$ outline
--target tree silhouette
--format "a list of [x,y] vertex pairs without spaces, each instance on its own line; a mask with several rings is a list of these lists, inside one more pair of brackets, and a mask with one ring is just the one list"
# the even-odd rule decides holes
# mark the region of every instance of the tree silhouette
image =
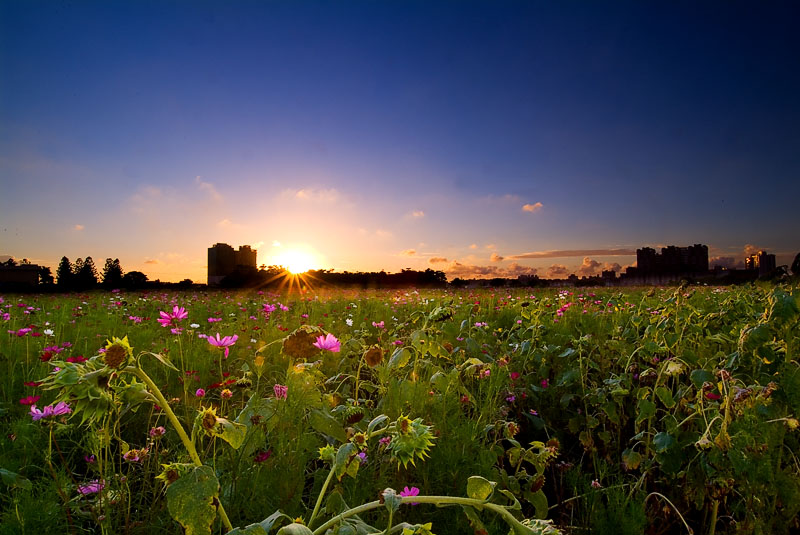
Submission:
[[71,289],[73,284],[73,268],[68,258],[64,255],[59,264],[56,274],[58,286],[63,289]]
[[54,278],[51,271],[51,267],[40,266],[38,270],[40,284],[50,286],[54,284]]
[[791,267],[792,274],[795,276],[800,276],[800,253],[798,253],[795,257]]
[[119,259],[106,258],[102,276],[102,283],[105,288],[115,288],[121,286],[123,275],[123,271],[121,267]]
[[[78,288],[83,289],[90,289],[97,285],[97,271],[91,256],[87,256],[86,259],[81,262],[75,275]],[[76,266],[80,262],[80,258],[76,263]]]
[[129,289],[141,288],[147,285],[148,279],[147,275],[139,271],[130,271],[123,276],[122,281],[122,286]]

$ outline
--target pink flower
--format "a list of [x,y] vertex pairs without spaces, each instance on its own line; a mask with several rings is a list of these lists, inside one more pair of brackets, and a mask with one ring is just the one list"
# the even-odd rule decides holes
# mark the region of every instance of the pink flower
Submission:
[[[419,489],[416,487],[412,487],[410,488],[406,486],[399,494],[399,496],[404,497],[419,496]],[[418,502],[411,502],[410,505],[418,505]]]
[[313,345],[318,348],[323,350],[327,350],[333,352],[340,352],[340,341],[332,334],[328,333],[325,337],[322,336],[318,336],[316,341]]
[[265,461],[270,458],[271,454],[271,450],[266,450],[268,451],[260,451],[256,453],[253,459],[254,463],[261,463]]
[[718,394],[713,392],[706,392],[705,395],[706,398],[713,401],[718,400],[722,397]]
[[81,485],[77,487],[77,491],[82,495],[86,495],[100,492],[105,486],[104,481],[100,480],[94,480],[89,483],[85,485]]
[[167,327],[172,325],[176,325],[178,321],[188,318],[188,314],[183,307],[178,307],[176,304],[173,309],[172,313],[168,313],[160,310],[160,315],[161,317],[157,320],[163,327]]
[[34,422],[45,418],[49,418],[63,415],[71,413],[72,411],[68,404],[62,401],[54,405],[45,406],[43,410],[38,410],[35,404],[31,406],[30,414]]
[[209,343],[213,346],[220,347],[224,347],[224,355],[227,360],[229,353],[229,347],[235,344],[238,339],[238,335],[227,336],[220,338],[220,334],[218,332],[214,338],[210,336],[206,338]]
[[591,486],[592,488],[597,489],[602,488],[602,484],[596,479],[594,479],[593,481],[592,479]]
[[288,387],[280,384],[275,384],[273,388],[275,397],[278,399],[287,399],[288,393]]
[[510,373],[510,377],[512,381],[516,381],[520,376],[520,373],[515,371]]
[[151,428],[149,432],[149,435],[154,438],[162,436],[167,432],[163,426],[159,426],[157,427]]
[[201,398],[205,396],[206,394],[205,390],[201,388],[198,388],[195,393],[195,396],[199,398]]
[[209,317],[207,321],[210,323],[218,322],[222,321],[222,318],[219,318]]
[[375,327],[379,329],[383,329],[385,328],[385,324],[384,321],[379,321],[381,322],[372,322],[373,327]]
[[19,403],[23,405],[32,405],[36,403],[40,398],[40,396],[28,396],[19,400]]
[[542,380],[541,383],[542,388],[548,388],[549,384],[549,382],[547,378],[546,378]]

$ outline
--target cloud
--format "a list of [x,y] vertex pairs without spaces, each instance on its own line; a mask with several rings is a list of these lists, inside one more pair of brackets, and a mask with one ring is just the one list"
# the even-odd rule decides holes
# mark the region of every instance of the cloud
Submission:
[[443,270],[449,278],[497,278],[515,278],[521,275],[536,275],[537,269],[532,267],[522,266],[516,263],[511,263],[508,267],[494,266],[482,266],[465,264],[455,261],[453,261]]
[[485,245],[485,248],[491,250],[495,249],[496,247],[497,246],[493,243],[488,243],[490,244]]
[[276,240],[275,239],[272,243],[272,246],[275,247],[281,247],[282,245],[280,241]]
[[393,234],[389,231],[382,229],[376,229],[375,233],[376,237],[377,237],[381,239],[391,238]]
[[522,209],[523,211],[532,213],[537,211],[541,209],[544,205],[540,202],[537,202],[533,204],[527,204],[523,205]]
[[230,230],[237,230],[244,229],[246,225],[235,223],[228,219],[225,218],[217,222],[217,227]]
[[475,250],[473,249],[477,249],[477,244],[473,243],[469,245],[469,248]]
[[431,264],[441,263],[445,263],[449,260],[445,257],[432,257],[427,261]]
[[195,176],[195,182],[196,186],[202,191],[208,194],[209,197],[215,201],[219,201],[222,200],[222,197],[216,189],[212,183],[203,181],[201,176]]
[[506,194],[501,196],[489,195],[480,199],[484,202],[492,204],[512,204],[518,203],[522,200],[518,195],[512,194]]
[[414,249],[408,249],[401,252],[401,256],[415,256],[416,254],[416,250]]
[[745,256],[748,257],[757,253],[761,250],[763,250],[763,248],[754,246],[755,245],[750,244],[746,244],[743,251]]
[[79,224],[75,224],[73,227],[73,230],[80,231],[84,230],[85,229],[84,225]]
[[628,249],[620,248],[618,249],[603,249],[581,250],[560,250],[538,251],[524,253],[513,255],[508,255],[508,259],[526,259],[549,258],[581,257],[592,256],[635,256],[637,252],[633,249]]
[[580,276],[587,276],[587,277],[596,275],[600,273],[602,267],[601,263],[588,257],[584,257],[582,264],[578,267],[577,274]]
[[159,260],[155,259],[149,259],[145,261],[144,260],[144,264],[159,264],[160,262]]
[[305,202],[314,202],[332,204],[340,200],[341,194],[334,188],[326,189],[305,188],[298,190],[284,190],[283,194]]
[[547,273],[548,278],[561,278],[566,276],[570,273],[566,266],[558,264],[553,264],[548,268]]
[[414,210],[416,211],[412,211],[410,215],[411,217],[416,219],[423,218],[425,215],[424,211],[420,210]]
[[490,258],[490,262],[500,262],[505,259],[504,258],[504,257],[500,255],[495,252],[493,252]]

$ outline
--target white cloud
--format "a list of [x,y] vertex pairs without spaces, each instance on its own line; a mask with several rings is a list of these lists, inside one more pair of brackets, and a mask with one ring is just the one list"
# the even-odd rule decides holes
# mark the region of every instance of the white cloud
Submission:
[[195,183],[200,190],[208,194],[210,198],[216,201],[222,200],[222,197],[215,188],[212,183],[203,181],[201,176],[195,176]]
[[77,231],[81,231],[85,229],[84,225],[79,224],[75,224],[73,227],[73,229]]
[[424,211],[420,210],[417,210],[410,213],[411,217],[416,219],[421,218],[423,218],[425,215]]
[[292,197],[300,201],[310,202],[327,203],[333,204],[341,199],[341,194],[334,188],[326,189],[305,188],[297,190],[290,189],[282,191],[282,195],[286,197]]

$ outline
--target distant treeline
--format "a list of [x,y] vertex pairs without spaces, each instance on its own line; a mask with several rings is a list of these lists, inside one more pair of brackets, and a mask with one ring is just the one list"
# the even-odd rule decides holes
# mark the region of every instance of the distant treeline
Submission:
[[330,286],[337,287],[360,288],[442,287],[448,284],[445,272],[428,269],[422,271],[403,269],[400,273],[372,272],[335,272],[331,270],[311,270],[299,276],[293,275],[282,266],[270,266],[257,270],[239,270],[227,276],[221,281],[220,286],[226,288],[277,288],[291,284],[305,286],[319,287]]
[[[12,272],[26,267],[36,268],[36,274],[23,280],[0,281],[0,287],[6,290],[27,290],[34,289],[38,291],[85,291],[99,288],[112,289],[116,288],[135,289],[148,287],[152,284],[144,273],[137,271],[124,272],[118,259],[106,259],[102,272],[98,273],[97,268],[91,256],[84,258],[79,258],[73,263],[65,256],[61,259],[54,277],[50,267],[33,265],[26,258],[18,263],[12,258],[3,263],[0,268],[7,272]],[[189,280],[189,286],[193,283]]]

